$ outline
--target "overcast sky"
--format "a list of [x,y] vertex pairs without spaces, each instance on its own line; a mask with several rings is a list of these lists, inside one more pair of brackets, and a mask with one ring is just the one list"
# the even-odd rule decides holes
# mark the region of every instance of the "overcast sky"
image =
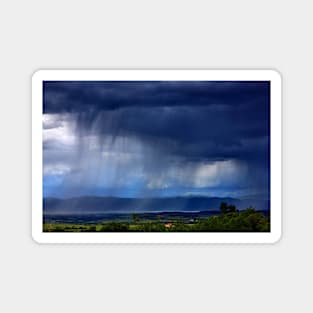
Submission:
[[64,197],[91,195],[130,197],[197,195],[243,197],[257,194],[269,199],[269,115],[270,111],[269,94],[270,87],[268,82],[184,82],[180,81],[144,82],[90,82],[57,82],[49,81],[44,83],[43,120],[43,180],[45,196]]

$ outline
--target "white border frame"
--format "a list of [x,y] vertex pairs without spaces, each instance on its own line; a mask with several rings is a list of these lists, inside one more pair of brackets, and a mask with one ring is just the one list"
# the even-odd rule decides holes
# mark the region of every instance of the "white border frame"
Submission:
[[[281,76],[277,71],[271,70],[38,70],[32,77],[32,238],[39,243],[275,243],[281,238],[281,212],[282,208],[281,179],[281,154],[282,146],[281,129],[282,125],[281,118]],[[271,231],[267,233],[215,233],[211,232],[203,233],[78,233],[43,233],[42,228],[42,153],[42,133],[43,81],[71,80],[75,81],[82,80],[113,80],[143,80],[147,81],[162,80],[174,80],[239,81],[263,80],[271,82],[271,192]]]

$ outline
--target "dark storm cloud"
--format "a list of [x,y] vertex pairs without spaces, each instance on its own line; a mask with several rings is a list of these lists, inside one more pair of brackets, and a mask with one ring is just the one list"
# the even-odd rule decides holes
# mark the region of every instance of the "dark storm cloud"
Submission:
[[44,83],[44,113],[70,113],[76,123],[78,134],[92,134],[98,136],[100,140],[109,137],[114,141],[116,137],[134,137],[147,144],[151,144],[162,152],[179,156],[183,158],[215,160],[232,159],[243,160],[264,167],[268,166],[269,140],[269,82],[263,82],[136,82],[54,82],[50,81]]
[[120,82],[82,81],[49,81],[44,83],[44,113],[67,112],[84,112],[110,110],[126,107],[136,107],[141,106],[145,107],[158,106],[213,105],[218,104],[227,106],[251,104],[251,101],[267,101],[267,96],[268,82],[231,82],[165,81],[161,82],[157,81],[153,82],[135,81]]

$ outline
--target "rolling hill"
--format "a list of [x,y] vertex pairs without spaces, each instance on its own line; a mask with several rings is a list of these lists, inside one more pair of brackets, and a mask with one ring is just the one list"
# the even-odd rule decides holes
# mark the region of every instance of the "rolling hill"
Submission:
[[185,212],[218,210],[221,202],[226,202],[234,205],[240,210],[244,209],[251,206],[258,210],[267,211],[270,206],[269,200],[253,198],[238,199],[232,198],[208,197],[197,196],[179,197],[155,198],[129,198],[105,197],[83,196],[85,197],[80,197],[64,199],[56,198],[43,198],[43,212],[46,214],[81,214],[102,213],[123,212],[128,213],[135,212],[139,213],[144,212],[169,212],[180,211]]

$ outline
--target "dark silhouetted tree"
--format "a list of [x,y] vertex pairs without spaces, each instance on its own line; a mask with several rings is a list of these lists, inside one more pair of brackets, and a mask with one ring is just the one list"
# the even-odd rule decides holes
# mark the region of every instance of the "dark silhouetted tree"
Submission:
[[140,220],[139,216],[136,214],[132,214],[132,218],[134,223],[138,223]]
[[229,205],[225,202],[222,202],[220,205],[220,210],[221,214],[234,213],[238,212],[237,211],[235,205]]
[[220,211],[222,214],[226,214],[227,212],[227,210],[228,206],[226,202],[222,202],[220,205]]

